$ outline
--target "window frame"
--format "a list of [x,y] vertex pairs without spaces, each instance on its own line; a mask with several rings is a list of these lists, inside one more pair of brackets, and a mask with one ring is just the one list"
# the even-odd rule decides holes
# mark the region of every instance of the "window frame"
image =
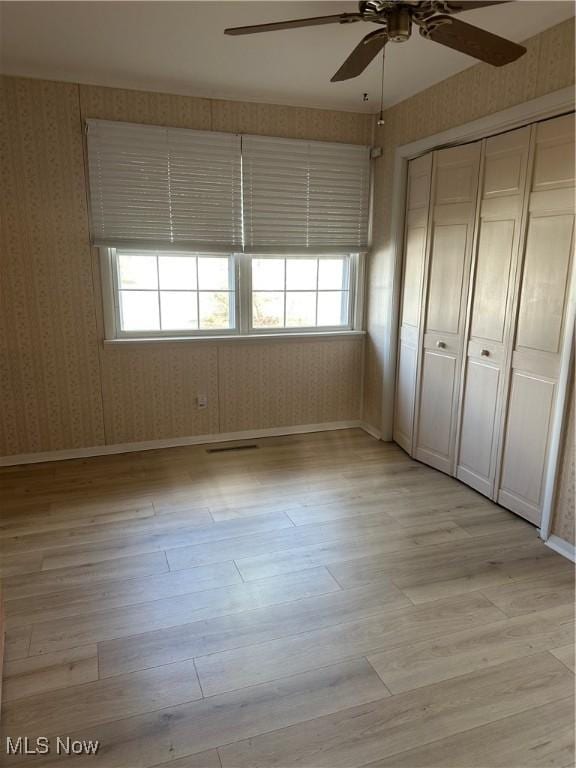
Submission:
[[[272,251],[267,253],[241,254],[239,258],[240,270],[240,283],[246,285],[245,294],[245,307],[242,313],[243,333],[251,336],[255,335],[296,334],[309,334],[347,332],[354,330],[355,312],[356,277],[358,262],[358,254],[330,253],[278,253]],[[265,328],[254,326],[253,321],[253,304],[252,273],[251,264],[253,258],[262,259],[289,259],[323,259],[345,258],[348,265],[347,286],[348,300],[348,320],[346,324],[329,326],[286,326]],[[271,289],[271,292],[283,293],[285,297],[290,292],[285,286],[283,291]],[[309,292],[318,295],[318,287],[314,290],[303,289],[295,292]]]
[[[282,337],[331,336],[362,332],[366,252],[348,253],[333,251],[289,253],[271,250],[266,253],[239,253],[192,250],[184,248],[154,248],[144,245],[139,248],[132,247],[119,249],[103,246],[99,248],[104,314],[105,341],[118,342],[156,340],[243,339]],[[117,250],[153,254],[173,252],[198,256],[221,256],[230,258],[231,297],[235,306],[231,315],[235,324],[235,328],[168,330],[122,330],[118,270]],[[349,265],[348,284],[348,323],[344,325],[303,327],[299,326],[264,328],[254,327],[252,321],[251,258],[331,258],[346,257]]]

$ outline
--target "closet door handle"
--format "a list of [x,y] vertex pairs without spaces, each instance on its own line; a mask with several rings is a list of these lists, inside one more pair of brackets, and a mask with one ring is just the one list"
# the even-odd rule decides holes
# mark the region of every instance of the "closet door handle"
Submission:
[[490,356],[490,351],[487,349],[482,349],[481,352],[481,356],[488,357]]
[[444,341],[440,341],[440,340],[436,342],[436,346],[439,348],[443,349],[446,348],[446,344]]

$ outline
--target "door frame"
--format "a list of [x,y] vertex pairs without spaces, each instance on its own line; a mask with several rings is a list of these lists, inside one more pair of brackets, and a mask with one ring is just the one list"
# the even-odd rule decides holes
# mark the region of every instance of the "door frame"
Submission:
[[[383,386],[381,432],[381,440],[392,441],[396,379],[397,355],[402,273],[406,185],[409,160],[432,150],[483,139],[496,134],[516,129],[537,121],[558,116],[575,110],[575,87],[567,87],[501,111],[397,147],[395,151],[393,177],[390,256],[385,267],[392,289],[385,302],[386,328],[383,353]],[[564,417],[567,400],[571,359],[570,350],[574,340],[576,269],[573,269],[562,350],[562,355],[551,440],[545,475],[544,496],[540,535],[545,540],[549,539],[559,458],[562,442]]]

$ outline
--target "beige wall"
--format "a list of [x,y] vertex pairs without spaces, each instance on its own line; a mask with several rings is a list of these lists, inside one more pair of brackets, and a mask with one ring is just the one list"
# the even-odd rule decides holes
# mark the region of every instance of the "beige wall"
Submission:
[[375,144],[384,147],[383,156],[376,162],[373,244],[369,270],[368,325],[364,394],[364,420],[379,429],[382,418],[384,340],[392,287],[390,224],[392,201],[394,156],[396,147],[426,137],[574,84],[574,20],[570,19],[526,41],[528,52],[516,62],[500,69],[481,64],[464,71],[385,111],[385,126],[376,130]]
[[2,78],[0,148],[0,455],[99,445],[104,442],[103,410],[100,381],[100,362],[90,250],[88,243],[87,215],[78,88],[72,85]]
[[[16,78],[1,78],[0,101],[1,206],[0,247],[0,456],[250,429],[360,419],[363,339],[340,339],[226,343],[184,342],[104,346],[101,298],[97,254],[89,248],[82,132],[82,119],[92,117],[183,127],[370,144],[373,119],[368,115],[311,109],[213,100]],[[194,399],[198,393],[208,394],[209,408],[198,411]]]

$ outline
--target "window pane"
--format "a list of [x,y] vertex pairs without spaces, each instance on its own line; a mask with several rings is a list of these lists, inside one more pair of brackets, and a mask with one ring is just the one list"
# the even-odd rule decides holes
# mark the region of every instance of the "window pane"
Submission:
[[161,309],[161,321],[163,330],[179,330],[198,329],[197,304],[197,293],[180,291],[176,292],[163,291],[160,293]]
[[200,315],[200,329],[225,329],[235,326],[230,321],[230,298],[229,293],[225,292],[199,293]]
[[347,324],[347,310],[348,292],[331,291],[333,292],[318,292],[318,326],[338,326]]
[[230,287],[229,282],[229,259],[223,257],[217,258],[203,257],[199,257],[198,262],[198,278],[200,290],[221,291],[228,291]]
[[252,286],[253,290],[258,290],[271,291],[284,289],[284,259],[276,259],[270,258],[268,259],[252,259]]
[[159,265],[160,288],[166,290],[167,289],[182,290],[196,290],[197,286],[196,271],[196,258],[187,256],[159,256]]
[[316,324],[316,293],[290,292],[286,294],[286,327],[314,327]]
[[346,266],[345,259],[319,259],[319,277],[318,286],[320,290],[340,290],[345,288]]
[[317,271],[318,259],[287,259],[286,264],[286,290],[316,290],[317,286]]
[[252,323],[254,328],[266,328],[283,327],[284,323],[284,294],[277,292],[253,293],[253,314]]
[[119,287],[123,289],[155,289],[158,287],[157,278],[157,264],[155,255],[119,254],[118,257]]
[[129,331],[156,330],[160,330],[159,319],[158,294],[154,291],[120,291],[120,300],[121,322],[122,330]]

